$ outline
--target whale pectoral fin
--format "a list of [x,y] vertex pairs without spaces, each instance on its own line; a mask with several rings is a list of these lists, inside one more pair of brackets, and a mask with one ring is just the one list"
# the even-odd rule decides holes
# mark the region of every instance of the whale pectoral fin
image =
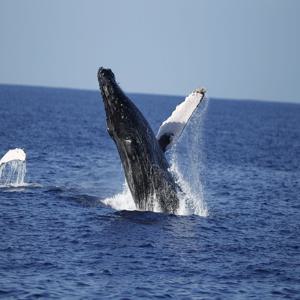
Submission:
[[16,160],[25,161],[26,159],[26,154],[23,149],[17,148],[16,148],[8,151],[0,160],[0,165],[1,165],[10,161]]
[[164,152],[171,148],[173,144],[175,144],[178,139],[182,133],[185,127],[193,114],[201,102],[205,99],[205,95],[206,91],[203,87],[195,90],[186,97],[184,101],[177,106],[168,119],[164,121],[160,127],[156,137],[158,141],[161,148]]

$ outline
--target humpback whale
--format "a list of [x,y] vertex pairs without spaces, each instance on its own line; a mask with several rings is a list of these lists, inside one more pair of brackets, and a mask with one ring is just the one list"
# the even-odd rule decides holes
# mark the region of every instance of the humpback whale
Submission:
[[172,114],[161,126],[156,136],[145,118],[136,106],[125,94],[117,83],[112,70],[101,67],[98,71],[98,80],[106,114],[107,131],[115,143],[122,163],[127,183],[137,208],[141,210],[154,210],[155,203],[158,203],[162,212],[171,213],[175,213],[179,206],[179,200],[177,194],[178,187],[174,179],[169,171],[169,165],[164,153],[175,143],[195,109],[204,98],[205,90],[203,89],[196,90],[186,98],[186,100],[178,106]]

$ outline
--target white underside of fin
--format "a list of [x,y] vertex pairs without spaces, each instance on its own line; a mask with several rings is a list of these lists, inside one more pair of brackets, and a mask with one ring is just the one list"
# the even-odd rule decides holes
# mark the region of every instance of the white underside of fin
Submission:
[[4,163],[6,163],[10,161],[16,160],[25,161],[26,157],[26,154],[23,149],[17,148],[16,149],[12,149],[10,150],[2,157],[0,161],[0,165]]
[[205,99],[205,94],[206,90],[203,88],[195,90],[187,96],[183,102],[179,104],[168,119],[163,122],[158,131],[158,132],[156,137],[158,141],[163,135],[168,135],[170,138],[170,143],[166,146],[166,150],[170,149],[176,142],[180,136],[186,125],[194,112],[203,99]]

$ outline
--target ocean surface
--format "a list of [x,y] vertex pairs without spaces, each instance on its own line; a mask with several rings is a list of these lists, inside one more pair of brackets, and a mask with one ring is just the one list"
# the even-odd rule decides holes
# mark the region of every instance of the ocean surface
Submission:
[[[181,200],[181,208],[177,215],[136,211],[126,187],[123,171],[116,148],[106,131],[105,114],[99,92],[91,91],[12,86],[1,85],[0,90],[0,159],[10,148],[23,148],[27,154],[25,183],[13,186],[3,184],[0,188],[0,298],[7,299],[265,299],[300,299],[300,105],[266,102],[211,99],[195,113],[178,143],[168,154],[171,169],[185,193]],[[144,114],[155,132],[184,97],[130,94],[133,100]]]

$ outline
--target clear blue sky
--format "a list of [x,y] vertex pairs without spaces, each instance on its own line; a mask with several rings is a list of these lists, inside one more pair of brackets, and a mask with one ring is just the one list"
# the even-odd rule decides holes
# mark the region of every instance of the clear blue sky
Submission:
[[24,1],[10,0],[0,0],[0,83],[20,84],[97,89],[96,73],[99,66],[111,67],[124,90],[134,92],[184,95],[196,87],[204,85],[208,88],[210,97],[257,99],[300,102],[300,1],[295,0],[146,0],[108,1],[92,0],[28,0]]

